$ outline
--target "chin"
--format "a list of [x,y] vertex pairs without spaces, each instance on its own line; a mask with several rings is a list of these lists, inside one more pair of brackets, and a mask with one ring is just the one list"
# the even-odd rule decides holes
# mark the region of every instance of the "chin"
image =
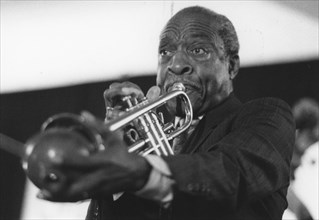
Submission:
[[202,97],[196,96],[193,97],[189,96],[190,99],[192,104],[193,113],[194,117],[198,116],[198,114],[201,114],[202,110],[201,112],[203,105],[203,100],[200,98]]

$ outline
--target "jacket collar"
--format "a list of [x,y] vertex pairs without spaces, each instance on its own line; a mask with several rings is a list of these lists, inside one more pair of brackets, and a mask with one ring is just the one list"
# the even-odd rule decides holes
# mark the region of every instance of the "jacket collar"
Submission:
[[189,153],[194,152],[207,137],[216,126],[232,114],[241,107],[242,103],[237,99],[233,93],[231,93],[228,98],[227,98],[217,106],[210,110],[200,121],[192,135],[191,135],[187,145],[184,147],[181,153]]

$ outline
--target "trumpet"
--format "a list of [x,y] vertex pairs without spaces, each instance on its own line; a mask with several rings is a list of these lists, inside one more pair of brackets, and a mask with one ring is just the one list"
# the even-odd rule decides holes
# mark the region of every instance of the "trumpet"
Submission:
[[[191,124],[193,114],[191,103],[185,91],[185,87],[180,83],[175,83],[171,91],[155,100],[151,102],[146,98],[139,102],[135,99],[129,96],[122,97],[122,101],[128,106],[124,114],[104,124],[102,129],[98,129],[86,122],[84,117],[69,113],[63,113],[52,116],[44,122],[39,133],[28,140],[25,145],[25,153],[22,160],[23,167],[28,177],[35,185],[41,189],[54,188],[56,194],[63,194],[63,188],[73,179],[78,178],[77,175],[58,168],[54,165],[65,160],[67,155],[79,154],[84,156],[103,151],[107,152],[107,146],[103,144],[104,135],[108,132],[114,132],[121,129],[125,131],[124,136],[128,137],[130,144],[127,151],[131,153],[136,153],[143,156],[150,154],[162,155],[166,156],[175,154],[174,153],[169,141],[184,132]],[[185,119],[183,124],[175,126],[173,122],[165,123],[163,116],[155,111],[160,107],[174,100],[182,105],[183,113]]]

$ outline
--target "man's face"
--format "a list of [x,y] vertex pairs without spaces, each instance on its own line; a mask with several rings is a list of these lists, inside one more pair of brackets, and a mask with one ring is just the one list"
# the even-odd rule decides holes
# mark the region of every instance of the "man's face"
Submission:
[[186,88],[186,92],[190,99],[193,107],[194,115],[199,116],[203,114],[226,98],[232,90],[231,80],[229,73],[229,65],[228,58],[224,54],[224,45],[217,33],[215,24],[209,15],[196,14],[186,14],[184,13],[169,22],[162,33],[160,39],[157,84],[162,90],[164,94],[170,90],[175,82],[182,82]]

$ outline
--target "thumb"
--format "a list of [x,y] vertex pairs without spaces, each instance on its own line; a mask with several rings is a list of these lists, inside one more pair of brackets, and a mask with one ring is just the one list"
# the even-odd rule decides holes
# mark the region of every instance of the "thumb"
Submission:
[[158,98],[160,95],[161,89],[157,86],[152,86],[148,91],[146,96],[148,99],[148,100],[152,101],[158,99]]

